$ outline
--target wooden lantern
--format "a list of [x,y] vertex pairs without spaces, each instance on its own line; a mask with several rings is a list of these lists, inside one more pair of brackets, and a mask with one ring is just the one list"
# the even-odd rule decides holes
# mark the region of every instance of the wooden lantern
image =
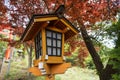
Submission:
[[21,38],[21,41],[24,42],[31,40],[34,41],[35,49],[35,57],[36,57],[34,61],[33,60],[34,67],[30,68],[29,71],[33,73],[33,74],[37,76],[45,75],[49,76],[45,79],[50,80],[54,80],[51,78],[52,79],[47,79],[52,73],[52,75],[56,74],[60,74],[65,72],[67,68],[68,68],[72,65],[69,63],[65,63],[64,50],[64,41],[73,36],[79,33],[79,30],[75,27],[63,16],[59,14],[59,15],[55,13],[53,14],[47,14],[33,15],[28,25]]

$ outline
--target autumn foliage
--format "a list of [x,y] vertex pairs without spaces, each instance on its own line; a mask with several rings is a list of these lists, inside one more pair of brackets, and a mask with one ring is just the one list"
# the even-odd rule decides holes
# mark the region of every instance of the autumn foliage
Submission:
[[[29,21],[29,20],[33,14],[39,14],[54,13],[54,12],[59,6],[59,5],[63,4],[65,5],[65,9],[64,13],[65,17],[69,19],[75,26],[79,27],[79,24],[85,25],[87,27],[93,25],[95,22],[104,20],[109,19],[113,19],[117,12],[118,11],[119,3],[117,0],[12,0],[4,1],[6,0],[1,0],[0,3],[0,5],[3,7],[0,7],[0,20],[1,18],[0,24],[8,24],[12,27],[20,27],[22,28],[26,27]],[[23,31],[19,30],[15,33],[18,34],[23,33]],[[1,29],[4,27],[0,26],[0,30]],[[19,28],[15,28],[17,29]]]
[[69,46],[68,50],[66,51],[65,52],[65,56],[72,56],[75,51],[77,50],[78,56],[77,54],[78,62],[81,66],[81,67],[85,67],[85,66],[84,62],[86,57],[88,57],[89,53],[84,42],[80,37],[80,35],[76,35],[76,36],[71,38],[66,41],[66,42]]

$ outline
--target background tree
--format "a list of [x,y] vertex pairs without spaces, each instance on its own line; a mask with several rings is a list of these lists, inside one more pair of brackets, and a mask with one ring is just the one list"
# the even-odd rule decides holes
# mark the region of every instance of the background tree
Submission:
[[113,75],[114,76],[112,76],[114,80],[119,80],[120,78],[120,71],[119,73],[120,68],[119,70],[120,64],[119,66],[120,60],[119,58],[120,54],[120,44],[119,46],[120,42],[120,17],[119,19],[120,16],[118,15],[118,20],[117,21],[112,23],[112,25],[108,28],[106,30],[110,37],[110,40],[111,38],[114,42],[114,46],[115,45],[113,49],[108,52],[109,54],[109,64],[112,64],[113,65],[113,69],[117,70],[116,71],[115,75],[114,73]]
[[88,58],[89,53],[83,40],[80,35],[77,35],[71,38],[66,41],[65,50],[65,51],[64,55],[67,56],[68,56],[67,61],[71,62],[73,65],[77,65],[84,68],[85,66],[86,68],[85,59],[87,56]]

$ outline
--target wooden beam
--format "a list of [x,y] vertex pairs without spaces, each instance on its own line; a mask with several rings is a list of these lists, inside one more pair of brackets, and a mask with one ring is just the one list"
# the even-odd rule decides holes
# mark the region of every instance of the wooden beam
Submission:
[[42,74],[38,68],[39,67],[32,67],[27,70],[33,74],[33,75],[38,76],[42,76]]
[[71,63],[63,63],[61,64],[51,65],[51,69],[50,67],[51,70],[51,74],[61,74],[65,73],[66,70],[71,67]]
[[55,26],[60,20],[58,19],[53,25]]
[[48,26],[49,23],[45,22],[41,25],[38,26],[40,27],[37,31],[36,33],[35,31],[35,36],[34,34],[33,38],[37,35],[40,30]]
[[52,64],[59,63],[63,63],[64,62],[62,57],[60,56],[61,57],[49,56],[48,59],[49,60],[45,62],[50,64],[51,62]]
[[46,35],[45,28],[44,28],[40,31],[42,31],[42,60],[45,61],[45,57],[47,53],[46,52]]
[[41,29],[47,27],[49,23],[47,23],[47,20],[46,22],[42,22],[41,24],[36,25],[36,23],[35,23],[31,26],[30,27],[25,35],[23,39],[23,41],[27,41],[33,39]]
[[30,26],[30,27],[23,38],[22,42],[24,42],[25,39],[31,29],[34,24],[33,22]]
[[67,32],[69,29],[70,28],[65,28],[63,31],[63,33]]
[[63,33],[63,30],[57,29],[59,28],[54,27],[50,26],[52,27],[49,26],[45,28],[47,29],[58,32]]
[[78,31],[74,29],[67,23],[62,19],[59,20],[63,23],[70,29],[75,33],[76,33],[77,35]]
[[45,18],[38,18],[34,19],[34,22],[39,22],[48,21],[57,20],[59,18],[57,17],[47,17]]

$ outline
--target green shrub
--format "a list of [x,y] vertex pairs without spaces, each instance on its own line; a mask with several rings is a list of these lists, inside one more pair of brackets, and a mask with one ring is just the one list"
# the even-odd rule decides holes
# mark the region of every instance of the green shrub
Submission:
[[87,67],[87,68],[91,69],[95,69],[95,66],[92,59],[90,55],[85,59],[85,63]]
[[72,53],[71,56],[67,56],[66,58],[66,62],[72,62],[70,63],[74,66],[76,65],[80,65],[78,62],[77,64],[78,60],[78,53],[76,52],[74,53]]
[[115,49],[113,49],[113,50],[109,52],[110,58],[110,62],[108,63],[113,65],[113,69],[117,70],[116,71],[115,75],[114,73],[113,75],[113,79],[116,80],[120,80],[120,47],[119,47]]

